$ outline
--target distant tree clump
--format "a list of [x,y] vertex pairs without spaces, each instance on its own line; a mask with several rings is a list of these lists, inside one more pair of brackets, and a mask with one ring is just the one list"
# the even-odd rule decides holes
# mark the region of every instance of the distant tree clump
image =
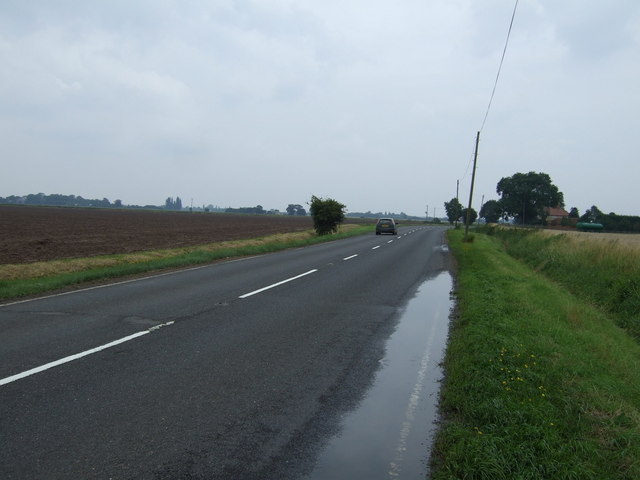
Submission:
[[444,202],[445,211],[450,224],[453,224],[458,222],[462,215],[463,208],[462,205],[457,198],[453,197],[449,202]]
[[504,213],[518,219],[519,223],[535,223],[543,218],[545,207],[564,207],[564,200],[562,192],[553,184],[549,175],[545,173],[528,172],[528,173],[517,173],[510,177],[504,177],[498,182],[496,192],[501,195],[501,201]]
[[287,208],[286,207],[287,214],[293,216],[295,215],[300,216],[304,216],[306,215],[306,211],[301,205],[297,204],[289,204]]
[[476,220],[477,220],[478,216],[477,212],[472,208],[470,210],[466,208],[464,208],[461,215],[462,221],[464,225],[467,225],[467,212],[469,212],[469,225],[473,224]]
[[336,232],[340,223],[345,219],[345,205],[331,198],[323,199],[312,195],[310,206],[310,213],[313,219],[314,227],[318,235],[325,235]]
[[640,233],[640,217],[636,216],[618,215],[612,212],[603,216],[601,222],[607,231]]
[[230,213],[253,214],[257,214],[262,215],[267,213],[261,205],[258,205],[254,207],[248,207],[232,208],[230,207],[225,210],[226,213]]
[[179,196],[178,198],[177,196],[175,200],[171,197],[168,197],[165,202],[165,209],[170,210],[182,210],[182,201]]
[[375,219],[384,218],[390,218],[404,220],[413,220],[420,221],[425,219],[424,216],[420,216],[410,215],[404,212],[397,213],[389,211],[380,212],[382,211],[374,212],[369,211],[365,212],[356,212],[352,211],[348,213],[350,217],[359,218],[371,218]]
[[603,225],[605,230],[609,232],[621,232],[640,233],[640,217],[638,216],[619,215],[613,212],[606,214],[601,211],[598,207],[594,205],[587,209],[584,214],[580,216],[579,221],[585,223],[598,223]]
[[117,205],[112,204],[107,198],[99,199],[86,199],[81,196],[56,194],[49,194],[40,193],[36,194],[31,194],[24,196],[17,196],[13,195],[5,198],[0,197],[0,203],[5,204],[44,206],[57,206],[80,207],[90,207],[109,208]]
[[489,200],[483,204],[479,214],[480,217],[485,219],[486,223],[496,223],[501,218],[503,214],[503,210],[500,201],[494,200]]
[[594,205],[586,210],[585,213],[578,219],[582,222],[597,223],[601,222],[601,221],[604,216],[604,212],[600,211],[598,207]]

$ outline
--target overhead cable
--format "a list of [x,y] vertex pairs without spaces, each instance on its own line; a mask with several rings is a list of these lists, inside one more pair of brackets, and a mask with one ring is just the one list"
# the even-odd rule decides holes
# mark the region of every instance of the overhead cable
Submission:
[[498,82],[500,75],[501,70],[504,60],[507,49],[512,28],[518,4],[518,0],[516,0],[511,19],[502,55],[498,70],[494,84],[492,93],[489,102],[481,127],[479,131],[482,131],[486,122],[491,106],[495,93]]

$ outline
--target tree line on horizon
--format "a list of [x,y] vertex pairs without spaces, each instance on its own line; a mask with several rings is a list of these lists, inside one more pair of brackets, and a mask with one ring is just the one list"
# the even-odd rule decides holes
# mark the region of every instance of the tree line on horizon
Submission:
[[[199,207],[184,207],[181,197],[167,197],[163,205],[124,205],[120,199],[111,202],[108,198],[98,199],[86,199],[81,196],[71,195],[38,193],[21,196],[12,195],[7,197],[0,197],[0,204],[19,205],[42,206],[80,207],[103,208],[149,209],[181,211],[186,209],[190,210],[208,212],[214,211],[218,212],[252,214],[281,214],[280,210],[265,210],[260,204],[254,207],[226,208],[216,207],[212,205]],[[289,204],[286,210],[287,215],[307,215],[307,211],[300,204]]]
[[86,199],[81,196],[71,195],[38,193],[21,196],[14,195],[7,197],[0,197],[0,203],[4,204],[42,206],[67,206],[72,207],[125,208],[120,199],[116,200],[112,203],[107,198],[99,199]]
[[[503,177],[497,184],[496,191],[502,197],[498,200],[489,200],[483,204],[479,213],[472,209],[470,213],[470,223],[474,222],[478,217],[483,219],[488,223],[495,223],[501,221],[525,225],[547,225],[547,208],[565,208],[563,193],[553,184],[549,175],[542,172],[529,172],[527,173],[517,173],[510,177]],[[574,226],[577,222],[594,223],[599,223],[608,231],[640,233],[640,216],[618,215],[613,212],[605,214],[595,206],[591,206],[581,217],[577,208],[573,206],[568,213],[568,218],[562,220],[561,225],[566,226]],[[445,203],[445,209],[450,223],[466,222],[467,213],[456,197]]]
[[50,194],[39,193],[21,196],[13,195],[6,197],[0,197],[0,204],[40,206],[84,207],[103,208],[120,208],[143,209],[162,209],[179,210],[183,208],[180,197],[168,197],[165,202],[164,206],[156,205],[125,205],[119,198],[113,202],[106,198],[100,199],[88,199],[78,195]]

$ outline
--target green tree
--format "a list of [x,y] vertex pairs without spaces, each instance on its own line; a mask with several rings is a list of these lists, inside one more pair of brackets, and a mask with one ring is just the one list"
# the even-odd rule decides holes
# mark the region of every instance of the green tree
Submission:
[[182,200],[178,196],[174,201],[173,197],[168,197],[165,201],[165,209],[172,210],[182,210]]
[[[472,208],[468,211],[470,211],[469,221],[469,225],[473,224],[473,223],[477,220],[478,216],[477,212]],[[467,225],[467,213],[468,209],[464,208],[461,215],[462,217],[463,224]]]
[[462,215],[463,208],[458,199],[454,197],[449,202],[445,202],[444,205],[447,217],[451,225],[452,224],[458,221]]
[[296,215],[298,216],[302,216],[306,215],[306,211],[301,205],[297,204],[289,204],[287,208],[286,207],[287,214],[292,216]]
[[604,214],[598,207],[594,205],[590,208],[586,210],[584,214],[580,218],[580,222],[586,222],[599,223],[603,220]]
[[314,227],[318,235],[324,235],[336,232],[340,223],[344,220],[346,206],[331,198],[323,199],[312,195],[310,205],[310,213],[313,219]]
[[576,207],[572,207],[570,210],[569,214],[569,218],[578,218],[580,217],[578,209]]
[[562,192],[553,184],[549,175],[545,173],[528,172],[530,173],[517,173],[510,177],[503,177],[497,184],[497,193],[501,195],[502,206],[505,213],[518,219],[519,223],[533,223],[542,218],[545,207],[564,207],[564,200]]
[[494,200],[489,200],[484,203],[480,211],[479,215],[482,219],[483,217],[487,223],[495,223],[502,217],[503,211],[500,201]]

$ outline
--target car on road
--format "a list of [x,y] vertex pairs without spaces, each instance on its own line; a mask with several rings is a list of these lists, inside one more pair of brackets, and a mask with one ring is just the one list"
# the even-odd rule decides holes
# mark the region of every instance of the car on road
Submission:
[[382,218],[377,221],[375,230],[377,235],[384,233],[389,233],[393,235],[397,235],[397,223],[391,218]]

